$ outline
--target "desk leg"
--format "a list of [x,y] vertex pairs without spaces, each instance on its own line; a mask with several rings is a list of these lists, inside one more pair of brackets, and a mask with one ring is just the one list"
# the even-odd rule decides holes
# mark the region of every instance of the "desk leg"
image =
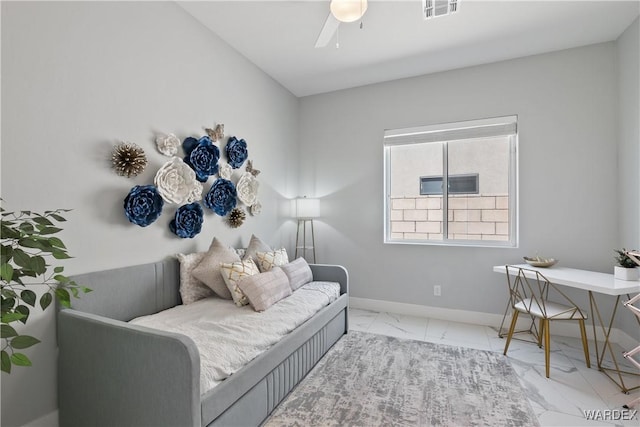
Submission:
[[[640,386],[629,388],[625,386],[622,374],[639,375],[637,372],[629,372],[621,370],[618,363],[610,341],[610,335],[613,323],[617,310],[620,299],[620,295],[616,297],[615,304],[613,308],[613,312],[607,326],[601,316],[593,291],[589,291],[589,297],[592,322],[598,369],[602,372],[621,388],[622,392],[627,393],[640,387]],[[596,326],[596,316],[604,338],[601,351],[598,344],[598,338]],[[606,367],[603,364],[604,359],[607,349],[614,368]],[[617,379],[610,375],[609,372],[617,374]],[[638,322],[640,325],[640,318]]]

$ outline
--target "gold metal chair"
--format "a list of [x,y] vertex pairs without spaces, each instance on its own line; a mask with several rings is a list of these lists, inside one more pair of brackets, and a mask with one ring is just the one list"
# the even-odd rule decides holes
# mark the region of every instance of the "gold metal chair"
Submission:
[[[503,355],[506,355],[515,329],[519,313],[525,313],[540,320],[539,321],[538,347],[544,347],[545,357],[546,377],[549,378],[550,366],[550,329],[549,325],[551,320],[575,320],[579,322],[584,353],[587,367],[590,367],[590,359],[585,326],[586,314],[561,291],[538,271],[521,267],[506,265],[507,277],[510,294],[510,301],[512,305],[513,315]],[[547,300],[551,289],[566,301],[566,305]]]

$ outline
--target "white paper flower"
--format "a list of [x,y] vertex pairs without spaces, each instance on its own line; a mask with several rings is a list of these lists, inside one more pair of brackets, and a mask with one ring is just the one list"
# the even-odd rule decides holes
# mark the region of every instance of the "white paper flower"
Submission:
[[180,205],[197,201],[202,198],[203,185],[196,180],[195,172],[181,158],[174,157],[162,166],[156,174],[154,181],[160,195],[168,203],[172,203]]
[[249,207],[249,213],[253,216],[257,215],[261,213],[262,207],[261,203],[258,201],[257,200],[254,204]]
[[156,142],[158,150],[163,154],[167,156],[175,156],[181,143],[180,139],[175,136],[175,135],[170,133],[169,135],[161,134],[156,137]]
[[239,200],[248,206],[252,206],[256,202],[259,185],[258,181],[251,173],[247,172],[242,175],[238,182],[236,186],[237,196]]
[[218,167],[218,173],[219,177],[230,181],[233,171],[232,167],[227,163],[225,163],[219,162]]

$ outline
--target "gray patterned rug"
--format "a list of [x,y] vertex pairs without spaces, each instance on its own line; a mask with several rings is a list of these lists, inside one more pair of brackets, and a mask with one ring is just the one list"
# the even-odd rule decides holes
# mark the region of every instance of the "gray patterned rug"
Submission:
[[267,427],[288,426],[361,426],[365,427],[384,426],[537,426],[539,423],[507,358],[498,353],[396,338],[352,331],[335,345],[264,423]]

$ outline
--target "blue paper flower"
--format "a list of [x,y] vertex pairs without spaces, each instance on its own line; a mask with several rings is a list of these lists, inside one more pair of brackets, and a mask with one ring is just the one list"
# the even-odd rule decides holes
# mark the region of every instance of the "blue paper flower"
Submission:
[[236,200],[237,195],[235,185],[230,181],[219,177],[213,184],[208,192],[205,196],[203,202],[206,207],[213,210],[218,215],[223,216],[227,215],[236,205],[237,201]]
[[142,227],[145,227],[154,222],[161,214],[164,202],[156,187],[152,185],[134,186],[124,200],[124,208],[126,217],[133,223]]
[[181,206],[176,210],[175,218],[170,222],[169,226],[170,230],[178,236],[182,238],[192,238],[197,235],[201,231],[203,220],[203,210],[200,204],[196,202]]
[[245,139],[239,139],[239,140],[235,137],[230,137],[225,147],[226,153],[228,160],[228,164],[234,169],[239,168],[242,164],[248,157],[247,145]]
[[201,182],[206,182],[209,176],[216,174],[218,171],[218,161],[220,157],[220,152],[217,146],[214,146],[209,136],[204,136],[198,140],[192,137],[186,138],[183,143],[183,148],[186,154],[184,161],[195,171],[197,180]]

